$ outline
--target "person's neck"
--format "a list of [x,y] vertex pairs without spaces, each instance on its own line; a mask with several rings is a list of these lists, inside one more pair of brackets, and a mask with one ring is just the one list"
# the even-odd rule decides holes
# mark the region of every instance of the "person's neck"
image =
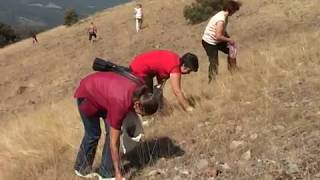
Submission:
[[227,11],[223,11],[226,18],[227,17],[229,16],[229,12]]

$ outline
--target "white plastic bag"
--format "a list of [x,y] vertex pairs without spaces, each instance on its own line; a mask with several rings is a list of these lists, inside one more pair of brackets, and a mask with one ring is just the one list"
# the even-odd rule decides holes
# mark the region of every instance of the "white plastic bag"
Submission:
[[235,44],[231,45],[233,44],[228,44],[229,52],[229,57],[233,59],[236,59],[237,55],[237,48]]

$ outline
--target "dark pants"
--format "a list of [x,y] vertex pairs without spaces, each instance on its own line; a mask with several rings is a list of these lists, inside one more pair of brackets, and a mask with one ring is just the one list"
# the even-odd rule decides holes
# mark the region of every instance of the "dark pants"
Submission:
[[226,42],[222,42],[217,44],[218,45],[213,45],[209,44],[203,40],[202,41],[202,45],[204,48],[206,52],[209,59],[209,66],[208,73],[209,83],[218,73],[218,69],[219,63],[218,52],[219,50],[225,53],[225,54],[229,54],[229,49]]
[[[154,87],[154,83],[153,80],[155,76],[153,75],[149,75],[143,78],[147,87],[148,87],[148,91],[151,93],[155,93],[155,92],[160,90],[161,89],[158,89]],[[162,110],[164,107],[164,99],[162,89],[161,90],[162,91],[158,93],[161,93],[159,97],[159,110]],[[161,81],[163,82],[156,82],[159,83],[165,83],[165,81]]]
[[89,33],[89,41],[93,40],[92,39],[92,37],[97,38],[97,37],[96,33]]
[[145,82],[146,86],[147,84],[148,90],[149,92],[153,93],[154,84],[153,81],[154,76],[150,75],[148,76],[147,76],[143,78]]
[[[98,112],[95,116],[91,117],[87,117],[79,110],[82,121],[84,125],[85,133],[80,146],[80,149],[77,156],[74,168],[83,174],[89,174],[92,170],[92,166],[95,156],[98,143],[101,133],[100,122],[100,118],[106,118],[106,112]],[[102,159],[100,167],[98,173],[104,177],[114,177],[114,172],[112,160],[111,156],[109,132],[109,125],[105,122],[106,136],[104,146],[102,154]],[[83,99],[78,99],[77,101],[78,107],[83,101]]]

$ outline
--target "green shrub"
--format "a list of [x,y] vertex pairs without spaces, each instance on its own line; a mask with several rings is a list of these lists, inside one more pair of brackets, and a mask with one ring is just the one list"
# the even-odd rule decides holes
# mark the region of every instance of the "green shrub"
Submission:
[[70,9],[66,11],[64,17],[64,25],[70,26],[78,22],[79,18],[78,15],[74,9]]
[[183,13],[187,21],[192,24],[196,24],[202,22],[206,20],[222,9],[223,5],[227,0],[196,0],[196,2],[195,2],[190,5],[185,6]]

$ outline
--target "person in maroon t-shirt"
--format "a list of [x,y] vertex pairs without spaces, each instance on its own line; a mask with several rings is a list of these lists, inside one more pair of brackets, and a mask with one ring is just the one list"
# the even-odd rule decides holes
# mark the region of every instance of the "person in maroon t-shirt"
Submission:
[[[129,113],[137,113],[143,115],[150,115],[156,112],[158,108],[158,101],[156,96],[147,91],[147,86],[143,84],[139,84],[128,78],[119,74],[112,72],[96,72],[82,79],[79,86],[76,90],[74,96],[77,100],[79,112],[84,125],[85,133],[77,157],[74,168],[76,175],[83,177],[88,177],[99,176],[99,178],[109,178],[114,177],[118,180],[122,179],[122,174],[120,168],[119,147],[121,128],[123,121]],[[106,135],[101,164],[98,172],[92,173],[92,166],[101,132],[100,125],[100,118],[104,118],[104,122],[106,131]]]
[[153,88],[153,78],[156,77],[158,84],[162,84],[170,77],[170,83],[174,93],[176,96],[181,106],[187,111],[193,111],[193,107],[189,104],[182,90],[181,85],[181,74],[188,74],[193,71],[197,73],[198,67],[198,60],[197,56],[191,53],[187,53],[181,57],[175,53],[170,51],[164,50],[155,50],[137,56],[133,59],[130,65],[130,68],[134,74],[144,79],[147,85],[152,92]]

